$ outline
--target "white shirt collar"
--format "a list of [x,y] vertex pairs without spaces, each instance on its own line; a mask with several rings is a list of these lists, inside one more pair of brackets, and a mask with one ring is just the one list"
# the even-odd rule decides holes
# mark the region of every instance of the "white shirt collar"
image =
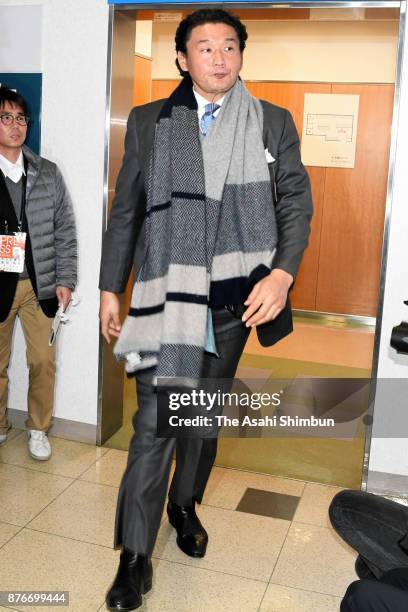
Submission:
[[[198,108],[197,110],[199,118],[201,118],[205,111],[205,105],[211,103],[211,100],[206,99],[193,88],[193,92],[197,102]],[[225,94],[221,99],[216,101],[216,105],[217,104],[221,107],[225,97]],[[215,118],[220,109],[217,109],[213,114]]]
[[23,154],[20,150],[20,154],[15,164],[2,155],[0,153],[0,167],[5,177],[7,177],[15,183],[18,183],[22,176],[25,172]]

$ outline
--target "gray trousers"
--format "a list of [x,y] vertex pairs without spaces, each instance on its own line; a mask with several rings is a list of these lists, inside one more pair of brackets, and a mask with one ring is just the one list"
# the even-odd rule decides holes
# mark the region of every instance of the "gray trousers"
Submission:
[[335,496],[329,508],[329,514],[332,525],[341,538],[357,551],[367,566],[378,580],[372,579],[363,579],[352,583],[348,588],[340,608],[341,612],[403,612],[408,610],[408,507],[382,497],[361,491],[343,490]]
[[357,551],[376,578],[380,580],[384,573],[399,567],[408,567],[408,507],[380,496],[361,491],[345,490],[336,494],[329,508],[329,515],[332,526],[344,541]]
[[[138,409],[133,418],[133,425],[135,432],[130,443],[127,467],[123,476],[119,490],[116,514],[114,547],[124,547],[134,552],[151,556],[155,543],[162,516],[173,453],[176,448],[176,466],[169,492],[170,499],[178,505],[185,506],[191,505],[194,500],[201,502],[217,451],[217,438],[157,438],[157,396],[152,389],[152,379],[155,373],[155,367],[141,372],[136,376],[137,386]],[[219,357],[205,352],[202,374],[202,378],[233,379],[250,330],[239,320],[226,309],[213,309],[214,330]]]

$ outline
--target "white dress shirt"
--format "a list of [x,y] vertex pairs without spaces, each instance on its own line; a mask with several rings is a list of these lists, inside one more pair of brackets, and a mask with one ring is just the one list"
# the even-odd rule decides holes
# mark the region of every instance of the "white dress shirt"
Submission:
[[14,163],[8,160],[7,158],[0,154],[0,168],[5,176],[15,183],[19,182],[23,174],[25,175],[24,161],[22,151],[21,151],[19,156],[16,162]]
[[[197,102],[198,107],[197,111],[198,115],[199,122],[200,121],[205,112],[205,105],[211,103],[212,103],[212,101],[207,99],[202,96],[193,88],[193,92]],[[217,104],[221,107],[225,97],[225,94],[221,99],[216,101],[215,104]],[[214,118],[216,117],[220,110],[220,108],[218,108],[213,114]]]

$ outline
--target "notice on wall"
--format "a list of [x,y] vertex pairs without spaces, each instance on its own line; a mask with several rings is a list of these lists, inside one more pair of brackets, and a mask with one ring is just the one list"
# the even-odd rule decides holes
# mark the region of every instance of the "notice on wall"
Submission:
[[302,161],[304,165],[312,166],[327,167],[354,168],[358,123],[359,95],[331,94],[305,94],[302,142],[301,149]]
[[179,22],[181,21],[183,17],[183,13],[165,12],[155,12],[154,15],[154,21],[156,22],[160,21],[161,22]]

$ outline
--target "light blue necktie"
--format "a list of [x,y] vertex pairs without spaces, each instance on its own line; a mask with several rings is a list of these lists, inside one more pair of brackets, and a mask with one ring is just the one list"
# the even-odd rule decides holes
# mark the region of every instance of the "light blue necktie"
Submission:
[[212,123],[215,119],[214,112],[220,108],[220,105],[213,103],[209,103],[205,105],[205,111],[200,121],[200,128],[203,134],[206,135]]
[[[200,128],[203,134],[203,135],[207,135],[209,129],[214,120],[215,120],[214,113],[221,106],[214,103],[209,103],[205,105],[205,111],[200,121]],[[205,347],[205,351],[212,353],[218,356],[218,353],[215,340],[212,317],[212,313],[210,308],[208,308],[207,327]]]

